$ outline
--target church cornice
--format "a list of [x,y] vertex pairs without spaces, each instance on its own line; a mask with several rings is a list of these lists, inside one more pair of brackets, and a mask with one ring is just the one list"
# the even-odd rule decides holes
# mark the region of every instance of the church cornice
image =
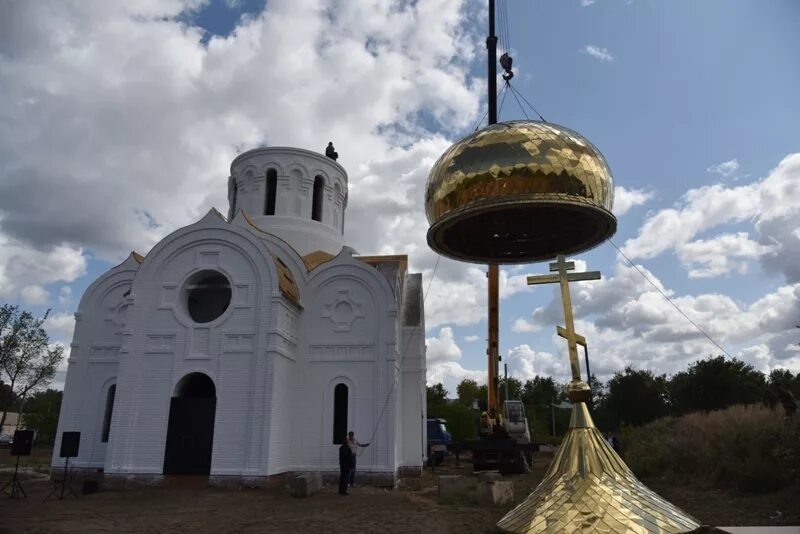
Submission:
[[269,147],[261,147],[249,150],[238,155],[231,163],[231,174],[234,174],[235,168],[244,160],[260,155],[269,155],[273,156],[277,154],[286,155],[305,156],[316,160],[323,164],[332,166],[340,171],[345,180],[347,180],[347,173],[343,166],[337,162],[323,154],[309,150],[295,147],[275,146]]

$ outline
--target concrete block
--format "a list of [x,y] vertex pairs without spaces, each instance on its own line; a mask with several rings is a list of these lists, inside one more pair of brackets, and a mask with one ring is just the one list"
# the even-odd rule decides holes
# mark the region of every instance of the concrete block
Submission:
[[494,480],[496,481],[483,482],[479,483],[477,489],[477,501],[480,506],[491,506],[506,505],[512,503],[514,497],[513,486],[513,482],[502,480]]
[[499,472],[495,471],[482,471],[475,474],[479,482],[492,482],[502,480],[502,476]]
[[293,478],[290,482],[290,491],[292,496],[300,498],[308,497],[318,492],[322,489],[322,478],[320,473],[304,473]]

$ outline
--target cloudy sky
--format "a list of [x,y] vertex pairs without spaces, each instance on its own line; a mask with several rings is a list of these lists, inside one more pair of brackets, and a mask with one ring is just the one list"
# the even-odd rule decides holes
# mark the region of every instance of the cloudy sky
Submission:
[[[485,378],[485,275],[480,267],[440,260],[426,246],[423,193],[429,167],[450,144],[475,129],[485,111],[485,7],[480,0],[270,0],[0,1],[0,302],[18,303],[38,313],[52,307],[49,331],[55,340],[70,342],[76,305],[88,284],[134,249],[145,254],[162,236],[201,217],[213,205],[225,213],[228,166],[237,153],[261,145],[292,145],[321,151],[332,138],[351,180],[346,238],[361,254],[408,253],[412,269],[425,275],[429,382],[443,381],[451,392],[462,377]],[[610,243],[575,258],[581,268],[603,271],[603,281],[575,284],[573,292],[578,331],[589,340],[593,371],[604,379],[628,364],[671,374],[697,359],[725,351],[764,370],[800,367],[800,205],[800,107],[797,103],[800,71],[796,66],[798,3],[787,1],[514,0],[507,2],[508,38],[500,43],[514,55],[515,86],[547,119],[581,132],[604,152],[616,179],[619,229],[613,240],[635,268]],[[525,275],[547,273],[546,263],[502,269],[501,350],[512,374],[524,379],[540,374],[568,378],[564,343],[553,335],[563,319],[553,287],[527,288]],[[524,111],[509,96],[501,109],[500,120],[524,118]]]

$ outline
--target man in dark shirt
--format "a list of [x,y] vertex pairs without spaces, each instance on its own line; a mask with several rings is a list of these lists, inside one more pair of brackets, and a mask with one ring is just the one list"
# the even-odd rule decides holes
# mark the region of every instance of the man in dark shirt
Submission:
[[339,495],[348,495],[347,488],[350,477],[353,460],[353,454],[346,440],[345,440],[340,447],[339,452],[340,477],[339,482]]
[[332,142],[329,142],[325,152],[325,155],[335,161],[338,159],[338,153],[336,152]]

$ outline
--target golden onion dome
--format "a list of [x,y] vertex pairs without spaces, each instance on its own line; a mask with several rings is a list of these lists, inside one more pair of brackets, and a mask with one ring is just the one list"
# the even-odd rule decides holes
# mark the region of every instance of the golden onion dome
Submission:
[[573,130],[552,123],[523,120],[495,124],[471,134],[450,147],[433,166],[426,187],[426,213],[430,226],[427,236],[429,246],[440,254],[460,260],[478,263],[526,263],[546,260],[561,254],[574,254],[597,246],[615,233],[617,220],[611,212],[614,194],[613,178],[604,157],[594,145]]

